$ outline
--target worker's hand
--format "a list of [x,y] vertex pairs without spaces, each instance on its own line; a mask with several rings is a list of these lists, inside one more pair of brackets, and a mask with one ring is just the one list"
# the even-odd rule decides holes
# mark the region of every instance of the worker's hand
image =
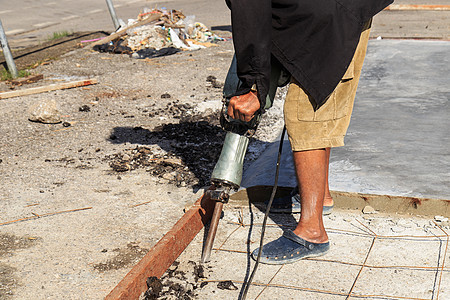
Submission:
[[228,115],[234,119],[243,121],[248,122],[253,118],[255,113],[259,110],[260,106],[259,100],[255,92],[250,92],[240,96],[235,96],[231,98],[228,108]]

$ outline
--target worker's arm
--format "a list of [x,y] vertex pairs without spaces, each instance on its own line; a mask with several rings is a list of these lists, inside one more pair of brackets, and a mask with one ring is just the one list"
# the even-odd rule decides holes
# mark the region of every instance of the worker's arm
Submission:
[[[230,102],[228,113],[232,118],[248,121],[253,117],[254,113],[260,109],[264,108],[270,82],[270,71],[272,16],[271,0],[228,0],[227,3],[230,7],[231,11],[233,38],[234,45],[237,62],[237,74],[242,83],[234,96],[240,96],[240,98],[233,97]],[[257,93],[251,92],[251,88],[256,86]]]

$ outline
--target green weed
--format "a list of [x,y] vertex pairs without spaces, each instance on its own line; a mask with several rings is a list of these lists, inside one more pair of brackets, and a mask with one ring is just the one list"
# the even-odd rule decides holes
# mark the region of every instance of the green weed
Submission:
[[[7,70],[3,68],[0,71],[0,80],[3,81],[8,80],[12,80],[13,78],[12,74]],[[18,78],[29,76],[31,73],[26,70],[18,70]]]
[[57,32],[53,32],[53,33],[50,37],[49,35],[49,40],[54,40],[64,37],[71,35],[71,33],[67,31],[59,31]]

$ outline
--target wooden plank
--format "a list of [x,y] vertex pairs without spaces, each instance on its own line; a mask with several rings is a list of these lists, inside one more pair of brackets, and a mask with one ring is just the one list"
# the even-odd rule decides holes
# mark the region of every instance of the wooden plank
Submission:
[[168,268],[184,250],[198,233],[210,219],[213,211],[215,202],[211,200],[205,193],[180,219],[173,227],[138,263],[106,297],[105,300],[113,300],[138,299],[141,294],[147,289],[146,279],[151,276],[161,277]]
[[426,10],[437,11],[450,11],[450,5],[422,5],[402,4],[393,4],[384,9],[393,11],[396,10],[404,11],[409,10],[416,11],[420,10],[422,11]]
[[15,97],[28,95],[41,93],[50,91],[66,89],[85,86],[96,84],[98,83],[98,79],[90,79],[86,80],[83,80],[68,82],[53,84],[47,86],[37,87],[32,88],[13,91],[0,93],[0,99],[5,99]]
[[43,75],[42,74],[39,74],[35,75],[31,75],[26,77],[14,79],[14,80],[7,81],[13,85],[20,85],[33,83],[43,79]]
[[128,30],[154,22],[156,22],[161,18],[162,14],[158,13],[151,16],[146,19],[139,22],[135,24],[125,28],[109,36],[86,46],[85,48],[92,48],[92,47],[110,42],[125,35]]

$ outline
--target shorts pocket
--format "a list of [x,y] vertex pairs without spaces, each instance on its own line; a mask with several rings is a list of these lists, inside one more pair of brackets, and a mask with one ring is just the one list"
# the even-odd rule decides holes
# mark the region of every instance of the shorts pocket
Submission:
[[310,97],[304,91],[295,80],[292,80],[290,85],[288,91],[285,102],[285,115],[289,116],[292,120],[297,119],[301,121],[314,121],[315,112],[314,112]]
[[297,110],[297,116],[298,120],[303,121],[318,122],[331,121],[345,117],[349,112],[348,108],[352,101],[354,85],[354,64],[353,60],[342,79],[324,104],[315,112],[308,96],[304,95],[306,99],[299,99]]

